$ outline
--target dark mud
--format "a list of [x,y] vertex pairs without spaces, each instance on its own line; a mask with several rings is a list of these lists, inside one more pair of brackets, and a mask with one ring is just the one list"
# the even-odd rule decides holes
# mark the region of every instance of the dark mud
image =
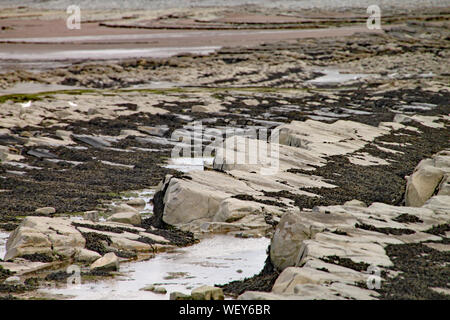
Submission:
[[402,214],[391,220],[402,223],[423,223],[423,220],[422,220],[416,216],[405,213],[403,214]]
[[388,235],[405,235],[414,234],[415,232],[414,230],[401,228],[381,227],[383,228],[372,226],[374,225],[363,224],[365,223],[357,224],[359,223],[355,224],[355,228],[363,229],[364,230],[382,233]]
[[[97,149],[87,145],[88,150],[76,150],[64,147],[54,148],[46,148],[50,153],[56,155],[60,162],[54,163],[42,158],[37,158],[26,154],[33,149],[20,145],[15,146],[25,158],[25,163],[42,169],[22,169],[26,172],[25,176],[4,173],[5,179],[0,180],[0,188],[8,191],[0,193],[0,210],[2,217],[13,216],[33,215],[36,208],[48,206],[54,207],[58,213],[77,213],[94,209],[104,201],[119,197],[119,193],[128,190],[142,189],[155,186],[166,174],[178,175],[177,171],[165,168],[161,166],[170,154],[160,145],[151,145],[161,152],[147,152],[136,150],[132,152],[125,152],[109,149]],[[122,119],[109,122],[105,120],[98,120],[91,122],[75,122],[72,127],[84,133],[106,134],[135,126],[132,119]],[[38,128],[38,132],[45,135],[52,136],[56,128],[48,129]],[[132,166],[132,168],[105,164],[100,161],[107,161],[119,164]],[[3,164],[2,169],[17,170],[17,168]],[[164,124],[165,118],[157,118],[153,120]],[[83,162],[75,166],[68,161]],[[129,146],[121,145],[124,150]]]
[[445,233],[450,231],[450,223],[446,223],[448,224],[443,224],[435,226],[424,232],[426,232],[435,235],[439,236],[441,235],[445,235]]
[[14,275],[13,274],[10,270],[4,269],[1,265],[0,267],[0,281],[1,281],[9,277],[10,276]]
[[13,231],[17,227],[19,223],[19,219],[13,216],[4,216],[0,215],[0,229],[2,229],[6,231]]
[[32,254],[25,254],[20,257],[29,261],[36,262],[44,262],[44,263],[56,261],[55,260],[59,258],[51,255],[39,253],[36,253]]
[[131,251],[112,249],[114,248],[108,247],[113,243],[110,237],[106,235],[93,232],[89,232],[85,233],[81,232],[82,236],[84,237],[86,241],[85,248],[89,250],[94,251],[98,253],[103,256],[107,253],[111,252],[115,253],[119,257],[129,259],[137,259],[137,253]]
[[106,247],[112,244],[111,238],[106,235],[100,234],[94,232],[90,232],[88,233],[82,233],[82,235],[85,239],[86,241],[85,248],[89,250],[94,251],[102,255],[107,254],[105,253],[111,252]]
[[115,227],[104,225],[82,224],[84,223],[82,223],[72,222],[72,225],[76,227],[82,227],[91,229],[99,231],[103,231],[116,233],[120,234],[126,232],[135,233],[139,233],[139,231],[137,230],[125,227]]
[[0,293],[10,293],[8,294],[15,293],[22,293],[30,290],[34,290],[34,287],[30,287],[20,284],[10,284],[0,283]]
[[343,258],[335,255],[333,256],[328,256],[320,259],[324,261],[324,262],[333,264],[345,267],[359,272],[366,271],[370,265],[366,263],[362,262],[357,263],[352,260],[348,258]]
[[[65,271],[60,270],[47,274],[43,280],[47,281],[56,282],[66,282],[68,278],[72,276],[73,274],[74,273],[69,273]],[[79,274],[83,277],[110,277],[114,276],[109,272],[100,270],[91,270],[93,271],[86,272],[82,272]],[[28,278],[25,282],[25,284],[37,286],[42,279],[40,278]]]
[[287,207],[287,205],[283,203],[278,201],[270,200],[258,199],[250,195],[242,194],[238,194],[231,197],[241,200],[248,201],[252,201],[268,205],[276,206],[281,207]]
[[[262,269],[260,273],[252,277],[241,280],[233,281],[226,284],[214,285],[221,288],[222,288],[225,294],[234,297],[238,296],[246,291],[257,291],[270,292],[276,280],[280,273],[276,270],[268,256],[265,262],[264,268]],[[268,254],[270,250],[270,244],[267,250]]]
[[181,247],[192,245],[199,242],[199,240],[195,238],[194,234],[191,232],[179,230],[178,228],[166,224],[161,228],[156,227],[154,224],[155,219],[152,217],[142,220],[142,227],[147,228],[146,232],[161,236],[170,241],[170,244]]
[[441,252],[420,243],[414,244],[388,245],[385,249],[388,256],[394,264],[393,270],[401,271],[401,273],[393,278],[388,278],[382,282],[381,289],[377,290],[381,295],[380,299],[395,300],[450,300],[450,295],[442,294],[430,289],[433,288],[439,288],[450,289],[449,278],[450,280],[450,252]]

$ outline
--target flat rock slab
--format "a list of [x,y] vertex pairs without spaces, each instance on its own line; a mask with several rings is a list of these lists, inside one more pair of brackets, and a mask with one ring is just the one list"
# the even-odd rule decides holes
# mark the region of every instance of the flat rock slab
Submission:
[[76,140],[80,141],[89,145],[95,148],[102,148],[111,147],[111,143],[102,138],[94,136],[84,135],[73,135],[73,138]]
[[21,262],[0,262],[0,266],[1,266],[5,269],[15,273],[15,275],[23,275],[31,273],[49,268],[53,266],[53,263],[32,262],[28,261],[25,261]]

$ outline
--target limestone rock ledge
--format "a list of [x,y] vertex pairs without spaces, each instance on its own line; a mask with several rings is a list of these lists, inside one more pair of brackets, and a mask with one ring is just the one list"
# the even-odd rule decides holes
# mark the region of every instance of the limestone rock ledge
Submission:
[[89,235],[103,239],[107,238],[109,241],[104,241],[105,249],[111,252],[124,251],[135,254],[142,253],[152,253],[166,250],[173,247],[168,240],[161,236],[150,233],[145,229],[128,224],[108,221],[107,222],[75,221],[68,218],[57,218],[29,216],[25,218],[17,228],[10,234],[6,246],[6,250],[5,261],[12,260],[29,255],[39,254],[60,259],[70,259],[82,263],[87,263],[97,260],[101,255],[86,248],[86,236]]
[[[282,217],[272,239],[270,249],[270,259],[275,268],[281,271],[273,287],[271,292],[245,292],[238,299],[254,299],[258,300],[275,299],[376,299],[379,295],[376,291],[367,289],[367,281],[376,274],[373,270],[385,271],[389,276],[392,271],[387,268],[393,265],[384,248],[390,244],[429,243],[436,246],[433,242],[442,240],[441,236],[426,232],[435,226],[450,223],[450,196],[441,194],[439,188],[435,195],[429,199],[420,207],[406,207],[394,206],[381,203],[374,203],[367,207],[348,204],[315,208],[310,212],[289,213]],[[447,231],[443,236],[447,237],[450,235]],[[448,154],[442,152],[437,155]]]
[[[263,235],[272,228],[263,217],[268,214],[278,219],[288,212],[299,212],[299,208],[291,201],[283,197],[268,196],[268,192],[278,193],[282,192],[313,197],[320,197],[316,194],[299,189],[302,188],[332,188],[336,187],[318,176],[305,174],[310,171],[326,164],[326,157],[334,155],[348,155],[350,161],[354,161],[351,154],[359,150],[376,138],[403,129],[416,129],[397,122],[382,122],[376,127],[352,121],[340,120],[330,124],[312,120],[302,122],[295,121],[277,127],[278,143],[271,137],[269,142],[244,135],[229,137],[216,151],[213,167],[208,170],[188,172],[182,178],[166,176],[157,189],[163,193],[157,206],[161,208],[160,219],[164,222],[195,233],[214,232],[251,232]],[[372,157],[370,161],[358,160],[360,165],[387,164],[386,159],[379,159]],[[259,157],[262,149],[266,151],[266,157]],[[256,153],[259,158],[252,160]]]

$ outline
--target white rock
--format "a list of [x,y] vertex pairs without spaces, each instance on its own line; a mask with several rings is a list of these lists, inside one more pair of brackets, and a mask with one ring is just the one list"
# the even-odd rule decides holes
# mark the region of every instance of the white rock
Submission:
[[423,208],[431,209],[432,210],[437,214],[442,214],[445,218],[449,213],[450,215],[450,196],[448,195],[436,195],[438,196],[434,196],[427,201],[422,207]]
[[75,255],[75,260],[81,262],[91,263],[101,258],[101,255],[98,253],[97,252],[82,248],[83,249],[78,249],[76,254]]
[[84,248],[85,244],[85,240],[81,234],[71,223],[70,219],[60,218],[38,217],[29,216],[25,218],[14,232],[9,236],[6,247],[7,251],[5,256],[5,260],[12,259],[25,254],[42,253],[48,254],[55,253],[67,257],[71,256],[79,249]]
[[7,284],[14,285],[18,285],[23,284],[23,281],[19,278],[21,277],[15,276],[11,276],[4,280],[4,283]]
[[225,109],[225,107],[217,103],[217,104],[198,105],[195,105],[191,107],[192,112],[199,112],[212,113],[219,112]]
[[127,224],[136,225],[140,225],[141,223],[141,214],[138,212],[121,212],[111,215],[107,220],[109,221],[122,223]]
[[111,208],[111,212],[112,214],[124,212],[140,212],[133,207],[127,204],[123,203],[120,204],[116,205]]
[[146,205],[146,203],[144,199],[140,198],[135,198],[127,201],[126,204],[132,207],[139,209],[144,209]]
[[152,246],[149,245],[149,244],[138,241],[132,240],[122,237],[111,237],[112,242],[111,246],[120,250],[130,251],[141,252],[148,252],[152,251]]
[[23,226],[19,226],[16,230],[13,231],[9,237],[7,242],[6,247],[7,252],[4,258],[5,261],[24,255],[29,254],[39,253],[44,254],[52,254],[52,245],[47,236],[43,233],[37,230]]
[[39,208],[35,210],[35,213],[45,215],[50,215],[55,213],[56,212],[55,208],[51,207],[41,207],[43,208]]
[[[164,201],[165,205],[163,218],[164,222],[173,225],[188,223],[196,220],[203,219],[212,220],[219,209],[220,204],[224,199],[228,198],[233,194],[227,193],[234,191],[237,193],[255,192],[242,182],[237,181],[229,176],[219,173],[211,171],[203,171],[199,175],[196,171],[191,174],[196,179],[188,180],[173,178],[170,181],[164,197]],[[218,190],[214,185],[221,185],[222,189]]]
[[351,215],[345,211],[340,213],[336,212],[326,214],[307,212],[302,212],[299,214],[286,214],[282,217],[272,238],[270,252],[270,258],[275,267],[280,270],[284,269],[291,266],[298,266],[301,262],[303,258],[304,242],[309,239],[314,239],[315,235],[327,228],[340,228],[355,224],[357,220]]
[[405,204],[408,206],[420,207],[431,197],[441,181],[444,175],[444,171],[432,165],[433,161],[431,159],[427,159],[421,161],[413,173],[408,179],[405,196]]
[[305,121],[292,121],[291,123],[283,125],[277,128],[280,132],[279,136],[280,144],[299,147],[313,152],[320,156],[327,156],[350,153],[364,147],[366,143],[379,136],[389,133],[389,129],[385,127],[375,127],[352,121],[339,120],[331,124],[312,120]]
[[359,200],[354,199],[349,201],[348,201],[344,203],[344,206],[350,206],[363,207],[367,207],[367,206],[363,201],[359,201]]
[[334,272],[318,270],[315,268],[304,266],[300,268],[294,267],[286,268],[278,277],[272,289],[272,292],[280,294],[297,294],[295,289],[297,285],[310,284],[322,284],[335,282],[339,282],[351,284],[354,284],[358,281],[366,281],[367,275],[355,271],[347,268],[341,268],[346,270],[346,272],[340,272],[339,274],[335,274]]
[[262,212],[262,205],[255,202],[248,201],[244,201],[234,198],[228,198],[221,202],[218,210],[213,219],[214,222],[233,222],[238,220],[250,214],[257,214]]
[[119,271],[119,261],[117,256],[112,252],[106,254],[102,257],[96,260],[90,267],[91,270],[115,271]]

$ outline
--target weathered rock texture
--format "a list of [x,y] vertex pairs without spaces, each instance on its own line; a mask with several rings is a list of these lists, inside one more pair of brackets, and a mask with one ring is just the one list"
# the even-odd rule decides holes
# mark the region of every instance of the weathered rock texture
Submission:
[[[227,138],[217,149],[212,170],[189,172],[184,177],[178,178],[167,176],[158,189],[165,194],[158,203],[161,208],[161,219],[166,223],[194,232],[246,232],[257,229],[262,233],[271,228],[263,217],[268,214],[277,218],[288,212],[298,212],[299,208],[294,202],[282,196],[277,198],[276,194],[287,194],[291,196],[320,197],[312,192],[308,192],[306,188],[335,188],[329,181],[324,181],[321,177],[307,174],[316,167],[324,166],[328,156],[348,156],[349,162],[356,162],[361,165],[388,164],[385,160],[357,152],[378,137],[405,129],[417,130],[397,122],[382,122],[376,127],[352,121],[340,120],[330,124],[312,120],[302,122],[296,121],[276,127],[268,141],[254,139],[244,134]],[[442,179],[442,175],[433,179],[433,192],[436,186]],[[347,206],[361,206],[361,203],[353,202]],[[273,139],[277,134],[280,141]]]
[[[443,250],[442,245],[432,243],[442,240],[441,233],[429,232],[434,227],[450,223],[450,196],[440,194],[441,189],[446,187],[440,179],[431,179],[433,185],[429,194],[419,199],[425,203],[419,207],[403,207],[374,202],[368,207],[359,205],[356,201],[342,205],[322,207],[317,207],[312,210],[286,214],[280,220],[271,242],[270,251],[270,259],[275,268],[282,271],[275,283],[271,293],[247,292],[240,296],[240,299],[375,299],[380,295],[376,290],[369,290],[368,278],[375,277],[381,282],[381,271],[386,271],[384,277],[391,276],[389,268],[394,265],[384,249],[387,245],[420,243],[429,242],[431,246]],[[445,173],[448,168],[448,151],[442,151],[431,159],[423,160],[418,166],[414,174],[429,166],[426,170],[433,171],[436,165]],[[410,178],[408,188],[412,188]],[[437,194],[429,198],[433,193]],[[446,237],[445,231],[442,236]]]
[[430,159],[423,159],[416,168],[412,175],[408,177],[408,180],[405,197],[405,203],[407,206],[420,207],[438,190],[439,195],[449,195],[450,164],[450,151],[442,151]]
[[161,236],[147,232],[144,228],[136,227],[126,223],[110,222],[95,222],[89,221],[75,222],[66,218],[32,217],[26,217],[16,230],[12,232],[7,242],[5,261],[19,257],[38,254],[45,255],[54,259],[65,259],[72,258],[80,262],[89,263],[97,259],[106,252],[116,252],[141,253],[162,251],[172,247],[170,241]]

